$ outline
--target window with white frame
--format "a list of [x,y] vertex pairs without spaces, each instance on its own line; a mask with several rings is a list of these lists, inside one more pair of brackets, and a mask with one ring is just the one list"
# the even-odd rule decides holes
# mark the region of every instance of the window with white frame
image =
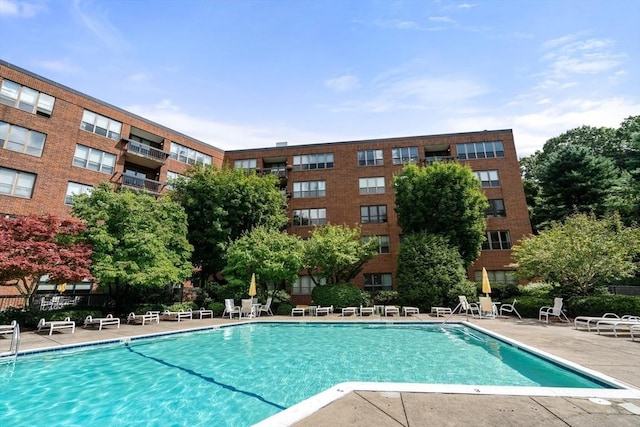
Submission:
[[364,150],[362,151],[358,151],[357,156],[358,154],[358,166],[374,166],[383,165],[383,150]]
[[70,181],[68,184],[66,193],[65,198],[65,204],[72,205],[73,203],[73,196],[80,194],[91,194],[93,190],[93,185],[87,185]]
[[326,182],[323,180],[319,181],[313,181],[293,182],[293,197],[295,198],[326,197]]
[[171,171],[167,171],[167,176],[166,174],[167,182],[166,187],[169,189],[173,189],[173,182],[178,179],[180,178],[189,181],[190,178],[184,175]]
[[38,157],[41,157],[45,143],[46,135],[42,133],[31,130],[4,122],[0,120],[0,147],[5,149]]
[[485,171],[474,171],[473,174],[480,180],[482,187],[500,187],[499,175],[497,170],[487,170]]
[[293,225],[296,226],[322,225],[326,224],[326,208],[312,208],[308,209],[299,209],[293,211]]
[[504,217],[506,216],[506,212],[503,199],[488,199],[489,205],[488,209],[486,211],[486,217],[491,218]]
[[0,194],[24,198],[31,198],[33,193],[34,183],[35,185],[36,175],[31,173],[0,167]]
[[248,171],[255,170],[257,166],[257,159],[243,159],[241,160],[235,160],[234,163],[234,169],[244,169]]
[[384,177],[368,177],[366,178],[359,178],[359,194],[363,195],[368,194],[385,194],[385,186]]
[[0,89],[0,103],[31,113],[35,113],[45,117],[50,117],[54,108],[55,98],[49,95],[8,80],[3,80]]
[[80,167],[108,174],[113,174],[115,170],[116,159],[116,155],[93,148],[79,144],[77,144],[74,156],[73,163],[74,166]]
[[510,232],[506,231],[486,231],[486,240],[483,242],[482,247],[483,250],[506,250],[511,248]]
[[504,150],[502,141],[491,141],[487,142],[467,143],[457,144],[457,148],[458,158],[461,160],[480,159],[489,158],[504,157]]
[[360,221],[362,224],[369,223],[382,223],[387,222],[387,205],[372,205],[370,206],[360,206],[361,214]]
[[206,165],[212,165],[212,157],[199,151],[192,149],[172,141],[170,151],[170,157],[175,160],[184,163],[191,165],[197,164]]
[[[311,295],[313,290],[316,285],[314,281],[311,276],[300,276],[292,285],[292,295]],[[316,282],[321,286],[326,284],[326,279],[322,278],[314,277]]]
[[377,292],[383,290],[393,290],[392,281],[392,277],[391,273],[364,273],[364,290],[370,292]]
[[418,152],[418,147],[399,147],[392,149],[392,158],[393,164],[417,163],[419,159]]
[[333,168],[334,162],[333,153],[324,153],[320,154],[313,154],[305,155],[293,156],[293,170],[304,170],[327,169]]
[[[518,284],[516,278],[515,280],[514,272],[509,270],[487,270],[487,272],[490,283]],[[482,282],[482,271],[474,271],[475,281],[478,282]]]
[[81,125],[81,129],[93,133],[118,141],[120,138],[122,127],[122,123],[109,118],[87,110],[84,110]]
[[377,254],[386,254],[390,253],[390,241],[388,235],[381,235],[379,236],[364,236],[362,239],[363,243],[365,243],[371,239],[376,239],[378,243]]

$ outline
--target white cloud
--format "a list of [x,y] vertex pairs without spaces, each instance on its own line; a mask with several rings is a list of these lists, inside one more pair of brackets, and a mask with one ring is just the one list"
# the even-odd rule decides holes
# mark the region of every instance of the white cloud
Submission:
[[109,12],[93,8],[93,3],[82,0],[74,0],[73,5],[73,11],[75,15],[83,25],[101,41],[103,45],[113,51],[119,52],[131,49],[131,46],[116,27],[110,21]]
[[35,16],[46,9],[44,5],[38,2],[33,2],[9,0],[0,0],[0,16],[11,16],[23,18],[31,18]]
[[342,92],[349,91],[355,89],[359,87],[359,81],[357,77],[352,75],[346,75],[340,77],[329,79],[325,81],[325,86],[335,91]]
[[597,74],[611,71],[618,67],[621,63],[624,55],[612,51],[614,43],[610,40],[606,39],[595,39],[577,40],[578,35],[571,35],[548,41],[543,46],[544,49],[549,51],[541,59],[550,64],[550,68],[547,74],[553,78],[558,79],[564,79],[576,74]]
[[126,110],[162,125],[180,132],[220,149],[227,150],[272,147],[278,141],[287,141],[292,145],[302,143],[313,143],[336,140],[336,136],[332,135],[315,134],[298,130],[281,124],[271,124],[264,127],[234,123],[225,123],[185,113],[169,99],[165,99],[154,105],[132,105],[125,108]]
[[80,72],[81,68],[73,64],[65,59],[59,59],[57,60],[44,60],[37,62],[39,66],[57,73],[66,74],[74,74]]
[[127,77],[128,81],[137,83],[144,82],[148,80],[148,75],[142,72],[138,72],[140,73],[135,73],[128,76]]
[[452,23],[456,22],[454,20],[448,17],[444,16],[437,16],[432,17],[429,17],[428,20],[432,22],[437,22]]

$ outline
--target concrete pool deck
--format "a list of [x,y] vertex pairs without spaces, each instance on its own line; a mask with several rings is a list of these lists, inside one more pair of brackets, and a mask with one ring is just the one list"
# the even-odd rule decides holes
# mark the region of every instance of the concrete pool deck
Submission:
[[[431,425],[457,426],[469,423],[475,426],[509,425],[514,426],[640,426],[640,391],[632,392],[630,397],[594,398],[587,396],[544,396],[513,394],[479,394],[471,387],[467,386],[457,389],[442,388],[429,392],[386,390],[382,387],[376,390],[346,390],[340,398],[333,400],[301,419],[285,423],[261,424],[275,427],[280,425],[350,427],[424,426]],[[600,335],[582,330],[574,330],[573,325],[556,323],[545,324],[533,319],[475,319],[455,315],[449,321],[467,321],[471,324],[608,376],[632,388],[640,389],[640,341],[632,341],[628,334],[615,337],[611,334]],[[79,327],[73,335],[69,330],[55,331],[51,337],[45,333],[23,332],[20,351],[50,349],[92,342],[126,339],[135,336],[167,333],[191,329],[238,323],[237,319],[232,320],[216,318],[176,322],[164,321],[143,326],[122,324],[119,330],[109,325],[101,331]],[[261,317],[254,321],[303,321],[308,322],[325,321],[357,322],[364,321],[385,321],[442,322],[443,318],[437,318],[424,314],[407,317],[342,317],[334,314],[329,316],[296,318],[285,316]],[[0,351],[7,350],[9,338],[0,338]]]

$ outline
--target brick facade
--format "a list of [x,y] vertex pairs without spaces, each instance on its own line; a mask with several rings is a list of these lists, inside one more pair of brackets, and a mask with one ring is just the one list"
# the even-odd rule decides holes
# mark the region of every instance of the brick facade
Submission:
[[[475,171],[497,170],[501,185],[484,189],[488,199],[503,199],[506,216],[487,219],[487,229],[491,231],[509,231],[512,245],[531,232],[512,131],[502,130],[290,146],[224,152],[212,146],[4,62],[0,60],[0,83],[6,80],[54,97],[55,104],[50,117],[22,110],[0,99],[0,122],[47,134],[41,157],[0,148],[0,169],[37,174],[30,198],[0,193],[0,214],[20,215],[46,212],[62,216],[70,216],[70,205],[64,203],[69,182],[90,186],[103,181],[111,182],[116,187],[132,183],[144,185],[161,193],[169,172],[183,174],[191,165],[169,157],[172,143],[211,157],[211,163],[217,166],[227,163],[232,166],[236,160],[255,159],[257,171],[268,173],[276,170],[283,175],[283,189],[291,196],[294,183],[325,181],[327,194],[321,197],[289,197],[289,232],[305,236],[313,227],[293,224],[293,210],[326,209],[326,223],[355,225],[361,223],[360,210],[362,206],[386,206],[387,218],[385,222],[362,224],[362,235],[389,236],[389,253],[378,254],[364,268],[363,274],[390,273],[395,286],[395,265],[401,234],[394,209],[393,176],[402,170],[402,164],[392,164],[393,148],[418,147],[418,163],[425,164],[431,157],[458,159],[457,144],[500,141],[504,151],[504,156],[464,161]],[[105,173],[74,165],[76,143],[117,156],[113,172]],[[120,137],[113,139],[81,128],[84,110],[121,123]],[[510,250],[483,250],[479,259],[468,270],[469,277],[473,279],[483,265],[490,271],[505,271],[510,261]],[[300,170],[294,168],[294,157],[327,153],[334,155],[332,168]],[[384,194],[359,194],[359,178],[384,177]],[[382,165],[358,166],[358,151],[382,150]],[[143,138],[153,149],[154,158],[142,156],[133,149],[139,146],[132,138]],[[310,295],[297,295],[298,302],[309,302]],[[139,179],[124,177],[125,170],[133,171]],[[356,285],[364,287],[364,274],[356,278]]]

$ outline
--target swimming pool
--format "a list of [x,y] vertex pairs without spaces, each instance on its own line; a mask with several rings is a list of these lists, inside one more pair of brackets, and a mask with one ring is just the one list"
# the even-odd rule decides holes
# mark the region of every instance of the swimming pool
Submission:
[[0,385],[0,422],[4,425],[20,426],[47,425],[54,419],[58,425],[151,425],[183,425],[248,426],[341,382],[354,381],[492,385],[539,387],[614,388],[605,383],[568,370],[466,326],[457,324],[352,324],[259,323],[228,327],[106,345],[51,352],[19,357],[11,375],[5,375]]

